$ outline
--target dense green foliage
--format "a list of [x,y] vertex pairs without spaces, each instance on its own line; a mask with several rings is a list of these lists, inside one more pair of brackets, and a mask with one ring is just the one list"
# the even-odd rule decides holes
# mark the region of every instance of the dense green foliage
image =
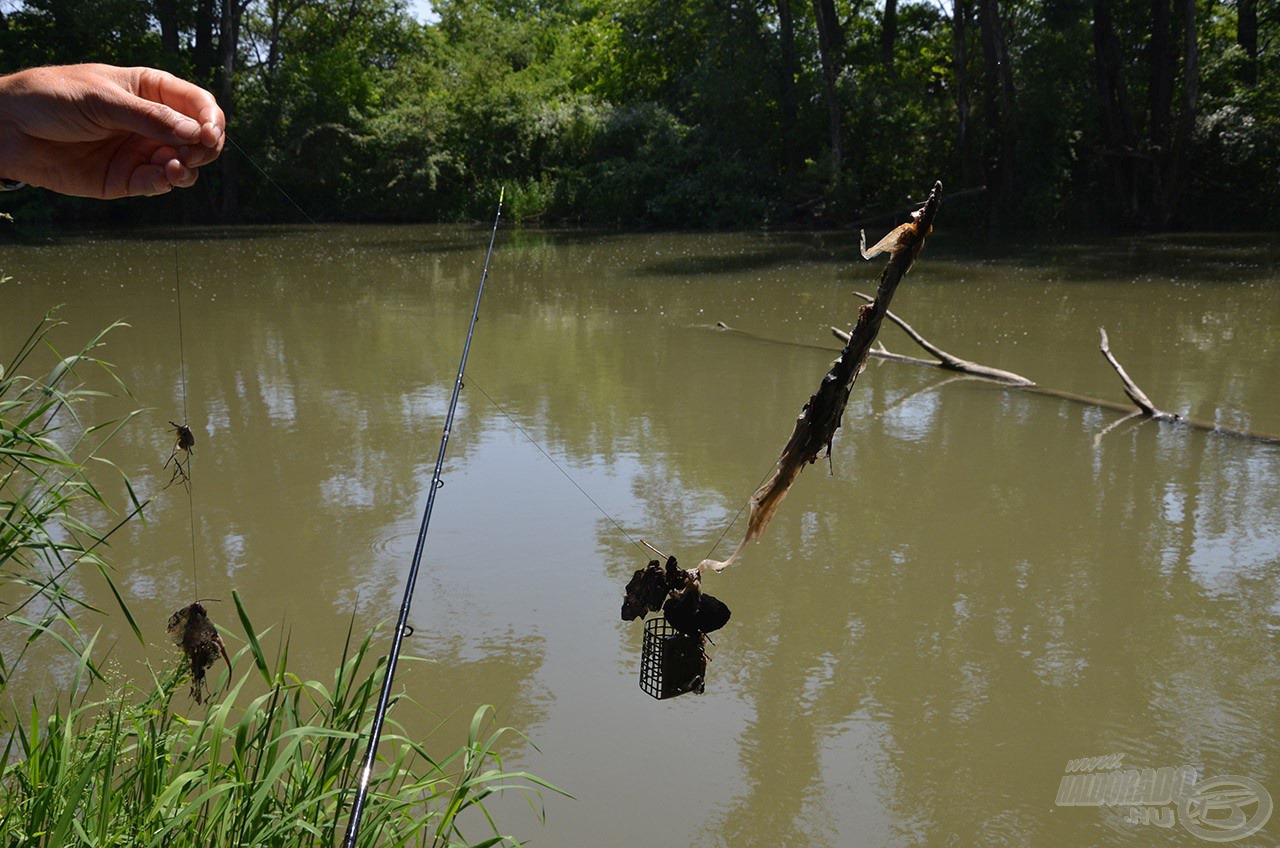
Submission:
[[[967,191],[963,217],[995,229],[1073,227],[1272,227],[1280,225],[1280,204],[1272,187],[1280,170],[1280,3],[1275,0],[937,0],[931,2],[635,0],[438,0],[431,23],[416,22],[399,0],[30,0],[0,30],[0,67],[85,59],[156,64],[194,78],[216,91],[228,112],[234,146],[198,189],[181,198],[188,220],[297,219],[300,212],[316,220],[450,220],[486,217],[501,184],[508,187],[512,214],[527,221],[678,227],[834,226],[900,207],[940,177],[950,192]],[[58,215],[103,216],[102,205],[40,197],[23,200]],[[159,215],[162,204],[127,204],[114,215]]]

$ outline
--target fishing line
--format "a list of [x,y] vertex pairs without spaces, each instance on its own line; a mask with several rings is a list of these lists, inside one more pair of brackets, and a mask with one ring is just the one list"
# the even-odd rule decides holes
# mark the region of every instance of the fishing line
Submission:
[[[182,303],[182,290],[178,242],[176,236],[173,241],[175,284],[180,362],[180,380],[183,426],[190,427],[187,397],[187,384]],[[194,503],[189,474],[193,460],[193,449],[186,452],[187,478],[184,483],[188,496],[189,518],[194,594],[199,596],[198,563]],[[307,213],[231,136],[224,133],[224,137],[283,197],[289,201],[308,222],[314,226],[315,222]]]
[[646,550],[636,539],[629,534],[621,524],[608,512],[575,480],[573,476],[552,457],[532,435],[528,432],[499,404],[480,386],[473,379],[471,385],[479,391],[499,413],[519,431],[579,492],[624,536],[634,545],[642,550]]
[[[187,398],[187,385],[182,304],[182,292],[178,243],[176,236],[173,241],[175,285],[180,361],[180,388],[182,403],[182,415],[183,427],[190,427]],[[193,586],[195,595],[199,597],[198,568],[193,496],[189,477],[194,450],[188,450],[186,458],[187,478],[185,487],[188,495],[190,537],[191,543]]]
[[[552,456],[530,432],[521,426],[520,422],[497,401],[495,401],[492,395],[489,395],[475,378],[468,375],[467,379],[471,379],[470,386],[483,395],[485,399],[505,419],[531,444],[548,460],[565,479],[591,503],[599,513],[623,535],[628,539],[626,540],[642,551],[646,550],[644,544],[639,542],[634,536],[627,532],[625,526],[612,515],[592,497],[590,492],[586,491],[568,471],[563,465],[556,461],[556,457]],[[413,325],[426,341],[434,344],[434,340],[426,330],[422,329],[421,325],[414,320],[412,315],[407,314],[403,317],[408,319],[408,323]],[[723,533],[728,533],[727,528]]]
[[[573,485],[628,541],[643,552],[648,548],[635,538],[607,511],[577,481],[527,430],[472,378],[471,383],[507,421]],[[708,560],[750,504],[749,497],[721,533],[704,558]],[[760,480],[752,491],[758,490],[773,472],[771,468]]]
[[[534,436],[530,433],[472,377],[469,385],[475,389],[545,458],[550,462],[563,477],[613,525],[615,529],[633,545],[642,551],[647,551],[646,546],[630,534],[620,522],[611,514],[570,474],[568,470],[551,455]],[[749,498],[724,529],[704,558],[709,558],[724,539],[749,505]],[[772,473],[770,468],[751,491],[756,491]],[[427,339],[425,331],[410,316],[406,316],[423,335]]]
[[314,226],[316,223],[307,213],[280,185],[275,182],[267,172],[252,159],[244,149],[230,136],[224,134],[224,136],[248,162],[253,165],[264,178],[303,215],[308,222]]
[[470,320],[444,425],[439,449],[411,565],[406,581],[405,590],[385,671],[383,683],[370,732],[370,740],[360,772],[349,820],[345,843],[346,848],[354,848],[362,819],[374,762],[386,714],[390,704],[392,683],[407,625],[408,617],[436,495],[442,484],[441,479],[446,452],[462,388],[466,365],[477,321],[501,214],[505,190],[501,190],[487,252]]
[[[704,559],[710,559],[712,555],[733,527],[750,505],[750,495],[728,524],[704,557]],[[772,468],[763,475],[758,483],[752,490],[753,494],[763,485],[773,472]]]

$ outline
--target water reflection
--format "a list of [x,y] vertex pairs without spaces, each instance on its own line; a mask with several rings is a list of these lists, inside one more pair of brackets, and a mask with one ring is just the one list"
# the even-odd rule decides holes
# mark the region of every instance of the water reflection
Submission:
[[[1128,845],[1148,837],[1111,810],[1053,806],[1067,760],[1117,752],[1135,767],[1181,766],[1252,776],[1280,797],[1280,745],[1274,720],[1280,603],[1280,448],[1139,422],[1107,430],[1121,414],[893,363],[874,363],[860,379],[830,462],[808,467],[760,544],[708,587],[735,611],[714,647],[707,695],[654,703],[636,687],[641,628],[617,620],[622,585],[649,556],[634,543],[642,537],[692,564],[743,530],[740,509],[765,474],[834,353],[827,325],[849,323],[876,268],[852,262],[857,248],[843,236],[517,234],[499,241],[413,612],[415,663],[401,684],[438,717],[468,718],[476,704],[492,702],[539,746],[511,751],[512,763],[546,775],[580,800],[549,799],[546,844],[876,845],[1065,844]],[[301,673],[327,676],[353,609],[358,630],[395,614],[484,250],[480,230],[328,228],[204,235],[180,241],[189,421],[197,435],[192,498],[164,486],[169,421],[183,410],[171,242],[91,239],[0,253],[6,272],[19,274],[0,319],[5,344],[57,298],[78,333],[119,314],[135,325],[108,348],[146,412],[111,453],[155,504],[112,548],[137,613],[158,626],[192,594],[245,597],[256,622],[290,632]],[[893,306],[945,349],[1062,389],[1123,400],[1114,375],[1095,351],[1103,323],[1127,369],[1159,405],[1232,425],[1280,431],[1275,325],[1280,289],[1269,248],[1225,238],[1049,246],[1004,257],[957,256],[936,238]],[[717,320],[774,341],[712,330]],[[125,666],[161,656],[150,648],[124,657]],[[909,346],[886,326],[889,347]]]

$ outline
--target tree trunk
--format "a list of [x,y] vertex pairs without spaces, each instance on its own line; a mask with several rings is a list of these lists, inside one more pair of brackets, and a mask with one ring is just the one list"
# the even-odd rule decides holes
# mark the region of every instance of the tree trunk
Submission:
[[214,42],[215,0],[197,0],[195,7],[195,16],[193,58],[193,67],[195,78],[203,85],[211,85],[214,79]]
[[991,226],[996,229],[1003,224],[1006,213],[1012,210],[1015,198],[1015,150],[1014,91],[1012,74],[999,16],[998,0],[978,0],[980,27],[984,58],[985,92],[985,111],[987,127],[986,162],[989,189],[993,189]]
[[[221,11],[218,49],[219,57],[218,86],[218,99],[230,125],[234,113],[233,84],[240,26],[244,5],[249,0],[221,0]],[[236,156],[222,157],[222,211],[225,220],[234,221],[239,219],[238,192],[238,179],[239,175],[238,160]]]
[[1242,49],[1246,58],[1240,72],[1240,81],[1251,87],[1257,83],[1258,29],[1257,0],[1237,0],[1237,43]]
[[1149,135],[1145,152],[1149,154],[1145,168],[1140,160],[1134,167],[1149,174],[1148,195],[1137,223],[1163,227],[1171,216],[1167,204],[1168,194],[1164,183],[1165,173],[1174,158],[1171,142],[1173,87],[1176,61],[1170,37],[1172,12],[1171,0],[1152,0],[1151,7],[1152,36],[1150,44]]
[[953,0],[953,42],[957,121],[957,149],[959,155],[963,187],[974,186],[979,180],[979,168],[975,159],[971,127],[970,84],[968,76],[967,37],[969,10],[969,0]]
[[161,33],[161,47],[165,56],[176,59],[179,51],[179,33],[175,0],[156,0],[154,8],[156,18],[159,24]]
[[1157,155],[1169,146],[1173,95],[1173,82],[1175,70],[1175,58],[1171,45],[1171,0],[1152,0],[1152,33],[1149,50],[1150,54],[1150,141]]
[[1097,83],[1101,103],[1100,112],[1104,144],[1115,186],[1115,192],[1122,205],[1124,222],[1130,224],[1137,223],[1140,216],[1140,195],[1136,162],[1137,135],[1134,125],[1131,105],[1122,73],[1123,59],[1110,14],[1109,0],[1094,0],[1093,34]]
[[797,72],[794,36],[794,17],[789,0],[776,0],[779,25],[778,33],[780,54],[779,83],[781,118],[781,140],[783,147],[783,166],[786,173],[794,175],[799,165],[799,152],[795,140],[798,112],[795,89],[795,81]]
[[842,111],[839,103],[837,82],[843,71],[843,37],[833,0],[812,0],[818,33],[818,44],[823,74],[824,96],[827,105],[831,146],[831,181],[834,186],[839,178],[842,165]]
[[1198,34],[1196,18],[1196,0],[1182,0],[1185,48],[1184,69],[1182,129],[1188,140],[1194,128],[1198,109]]
[[1184,41],[1184,57],[1181,113],[1172,156],[1159,198],[1161,217],[1157,222],[1162,227],[1168,226],[1172,221],[1180,199],[1189,181],[1190,170],[1188,166],[1198,110],[1198,41],[1195,0],[1181,0],[1181,6]]
[[894,61],[894,52],[898,30],[897,0],[885,0],[885,6],[882,21],[880,44],[881,63],[887,68],[892,68]]

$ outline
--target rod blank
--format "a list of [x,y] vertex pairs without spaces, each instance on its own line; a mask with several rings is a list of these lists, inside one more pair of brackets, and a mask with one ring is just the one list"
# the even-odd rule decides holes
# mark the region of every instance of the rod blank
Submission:
[[371,730],[369,744],[360,771],[343,848],[355,848],[381,734],[389,703],[394,676],[406,630],[411,630],[407,622],[436,495],[443,485],[441,477],[448,444],[463,382],[464,375],[493,251],[505,193],[502,188],[489,244],[446,418],[434,471],[408,576]]

